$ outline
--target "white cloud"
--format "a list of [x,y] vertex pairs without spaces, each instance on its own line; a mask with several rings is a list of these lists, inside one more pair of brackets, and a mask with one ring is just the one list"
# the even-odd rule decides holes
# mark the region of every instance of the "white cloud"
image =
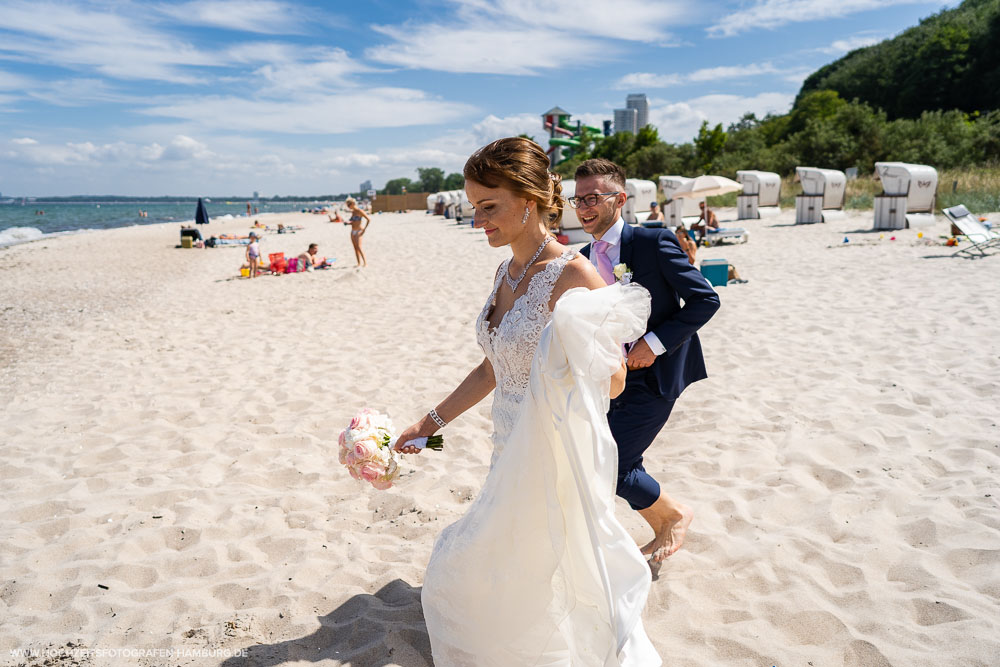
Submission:
[[866,35],[861,34],[833,41],[829,46],[818,49],[821,52],[833,55],[837,55],[849,52],[859,48],[875,44],[883,40],[883,36]]
[[287,34],[301,32],[302,10],[295,5],[288,3],[263,0],[201,0],[174,4],[160,4],[157,10],[181,23],[217,27],[231,30],[260,33]]
[[37,141],[29,137],[25,137],[23,138],[15,138],[11,140],[11,143],[18,145],[33,145],[38,143]]
[[367,128],[400,127],[447,123],[471,113],[474,109],[469,105],[437,99],[419,90],[385,87],[360,90],[348,90],[335,94],[305,96],[291,103],[285,100],[256,100],[237,97],[209,96],[178,99],[144,109],[139,113],[193,121],[198,127],[219,129],[234,132],[257,131],[299,134],[339,134]]
[[614,88],[630,90],[638,89],[665,88],[688,83],[698,83],[729,79],[772,74],[782,74],[783,72],[770,63],[752,63],[747,65],[723,66],[711,68],[703,68],[687,74],[679,74],[631,73],[624,76],[614,84]]
[[628,41],[656,42],[670,39],[667,26],[685,23],[693,18],[689,4],[674,0],[660,0],[656,3],[645,0],[616,0],[611,8],[605,0],[454,0],[461,15],[469,20],[514,21],[526,25],[542,26],[561,32]]
[[33,83],[31,79],[23,76],[7,72],[0,70],[0,90],[7,90],[20,91],[30,87]]
[[746,113],[755,113],[759,118],[769,113],[786,113],[794,100],[794,94],[778,93],[762,93],[751,97],[723,94],[706,95],[682,102],[672,102],[661,100],[651,100],[650,122],[657,127],[661,138],[669,142],[689,142],[696,134],[702,122],[707,121],[712,125],[720,123],[725,127],[738,120]]
[[687,80],[694,82],[702,82],[768,74],[774,74],[780,72],[771,63],[764,63],[762,64],[751,64],[743,66],[723,66],[712,68],[700,69],[688,75]]
[[664,88],[681,84],[684,78],[677,74],[660,74],[641,72],[627,74],[614,84],[614,88],[622,90]]
[[375,69],[357,62],[341,49],[324,49],[318,52],[308,54],[311,62],[299,60],[281,61],[264,65],[256,70],[255,74],[265,80],[267,95],[303,94],[336,86],[353,85],[353,77],[357,74],[375,71]]
[[374,46],[365,52],[369,59],[402,67],[454,72],[522,75],[607,61],[618,56],[621,49],[612,41],[667,42],[672,38],[665,28],[690,20],[692,13],[676,0],[649,3],[644,0],[618,0],[612,9],[606,2],[594,0],[452,0],[454,19],[392,25],[375,25],[373,29],[389,38],[389,43]]
[[500,28],[455,27],[443,24],[429,24],[418,26],[375,26],[376,30],[392,39],[394,43],[372,47],[366,51],[366,57],[377,62],[416,69],[430,69],[449,72],[524,75],[565,68],[568,62],[578,65],[588,64],[604,60],[614,51],[597,40],[535,28],[504,29]]
[[183,66],[214,67],[218,62],[217,58],[173,36],[154,30],[137,20],[108,11],[91,11],[63,4],[23,2],[7,2],[4,8],[4,29],[9,32],[0,43],[0,52],[18,59],[72,68],[92,67],[104,75],[125,79],[151,79],[183,83],[197,83],[200,77],[184,71]]
[[727,37],[759,28],[771,29],[791,23],[817,21],[841,17],[860,12],[883,8],[891,5],[912,4],[927,4],[925,0],[758,0],[753,5],[727,15],[707,29],[709,35],[715,37]]

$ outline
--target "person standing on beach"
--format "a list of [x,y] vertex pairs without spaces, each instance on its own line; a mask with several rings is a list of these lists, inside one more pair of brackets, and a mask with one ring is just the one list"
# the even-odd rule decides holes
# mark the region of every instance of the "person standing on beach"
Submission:
[[720,299],[683,250],[670,229],[635,227],[625,224],[620,212],[626,201],[624,169],[609,160],[598,158],[582,162],[576,170],[576,195],[569,199],[584,230],[595,239],[580,252],[588,257],[609,285],[628,274],[630,282],[639,283],[651,293],[652,307],[645,334],[629,347],[626,359],[628,370],[624,392],[610,402],[608,421],[619,451],[617,493],[651,525],[655,538],[641,549],[656,564],[678,551],[694,514],[691,508],[671,498],[643,468],[643,455],[667,421],[676,400],[686,386],[707,376],[697,331],[718,311]]
[[246,259],[249,266],[249,278],[253,278],[257,277],[259,269],[260,252],[259,245],[259,237],[255,231],[251,231],[249,235],[249,241],[246,252]]
[[[352,213],[348,221],[351,225],[351,239],[355,254],[358,267],[367,265],[366,258],[362,249],[361,239],[370,224],[371,220],[367,213],[358,207],[356,200],[349,198],[344,202]],[[366,222],[363,228],[361,224],[363,218]]]
[[501,263],[474,328],[485,357],[443,401],[397,437],[396,451],[417,453],[410,440],[432,434],[492,393],[493,457],[483,488],[464,516],[444,530],[437,539],[424,577],[421,599],[434,665],[441,667],[553,665],[637,667],[658,667],[662,662],[644,630],[641,617],[651,582],[650,568],[614,512],[615,445],[603,410],[609,398],[623,389],[626,372],[621,343],[642,333],[650,306],[649,293],[639,285],[607,285],[586,259],[558,242],[548,231],[562,216],[561,178],[548,171],[549,157],[539,145],[524,137],[509,137],[484,146],[469,158],[463,170],[468,198],[475,208],[474,228],[483,230],[489,247],[509,249],[509,257]]

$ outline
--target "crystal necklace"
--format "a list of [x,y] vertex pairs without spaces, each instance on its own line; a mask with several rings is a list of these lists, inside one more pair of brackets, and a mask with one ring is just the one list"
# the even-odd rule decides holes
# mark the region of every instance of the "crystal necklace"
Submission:
[[551,235],[546,235],[542,242],[529,261],[525,265],[525,266],[519,277],[515,279],[511,279],[509,272],[505,272],[505,278],[507,285],[511,288],[512,292],[515,292],[520,283],[524,278],[528,270],[541,253],[548,243],[554,239]]

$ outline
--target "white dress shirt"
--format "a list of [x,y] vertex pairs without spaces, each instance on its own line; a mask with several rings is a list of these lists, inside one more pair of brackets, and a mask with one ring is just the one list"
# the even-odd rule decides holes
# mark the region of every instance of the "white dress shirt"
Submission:
[[[623,218],[619,217],[612,227],[606,231],[600,240],[608,243],[607,254],[613,267],[620,263],[621,241],[622,231],[625,224]],[[654,354],[658,356],[666,352],[665,348],[653,332],[647,332],[643,337]],[[591,243],[590,260],[593,265],[597,267],[596,254]]]

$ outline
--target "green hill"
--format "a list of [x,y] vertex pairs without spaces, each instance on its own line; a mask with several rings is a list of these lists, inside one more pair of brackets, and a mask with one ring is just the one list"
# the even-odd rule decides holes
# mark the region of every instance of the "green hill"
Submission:
[[845,100],[858,99],[886,112],[889,118],[918,118],[924,110],[956,109],[969,113],[1000,109],[1000,0],[965,0],[960,6],[929,17],[895,37],[875,45],[856,50],[814,72],[804,82],[795,105],[809,93],[821,90],[834,90]]

